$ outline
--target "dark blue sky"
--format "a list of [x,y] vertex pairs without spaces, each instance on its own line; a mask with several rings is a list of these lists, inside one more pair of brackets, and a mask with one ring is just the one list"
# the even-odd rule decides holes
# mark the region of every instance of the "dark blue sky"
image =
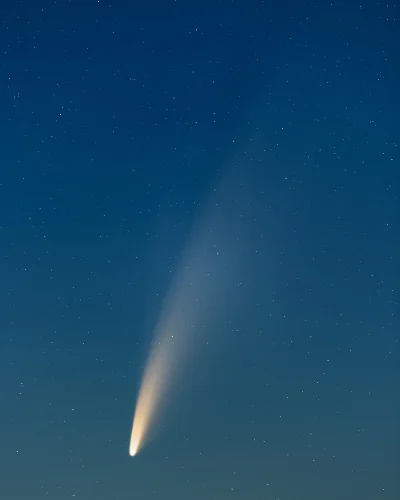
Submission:
[[[399,497],[399,281],[400,230],[399,93],[400,14],[398,6],[385,2],[160,1],[156,2],[98,1],[2,1],[0,8],[0,411],[0,497],[9,500],[75,499],[202,500],[393,500]],[[201,350],[162,423],[162,430],[141,455],[132,460],[127,453],[134,404],[151,335],[192,226],[222,174],[238,167],[246,181],[234,186],[244,208],[243,213],[230,212],[234,228],[242,232],[240,288],[227,281],[226,313],[208,321],[205,340],[216,347]],[[223,264],[233,259],[224,229],[216,236],[225,250],[220,256]]]

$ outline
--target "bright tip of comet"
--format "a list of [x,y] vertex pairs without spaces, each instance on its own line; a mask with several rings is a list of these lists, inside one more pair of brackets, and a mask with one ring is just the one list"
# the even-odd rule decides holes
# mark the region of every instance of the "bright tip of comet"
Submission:
[[133,457],[137,454],[138,450],[138,445],[136,444],[134,444],[130,446],[129,450],[129,454],[132,458]]

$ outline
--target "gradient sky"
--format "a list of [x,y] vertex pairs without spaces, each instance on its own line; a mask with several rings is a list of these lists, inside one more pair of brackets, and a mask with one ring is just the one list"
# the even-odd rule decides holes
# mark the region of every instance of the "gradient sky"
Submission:
[[[399,345],[400,167],[399,154],[400,10],[393,2],[173,0],[141,2],[92,0],[26,1],[2,0],[0,10],[0,498],[10,500],[375,500],[399,499]],[[231,212],[231,226],[241,233],[241,272],[220,283],[226,289],[224,313],[207,316],[198,349],[152,443],[132,460],[127,451],[136,396],[151,336],[192,227],[222,174],[238,167],[247,181],[234,185],[244,210]],[[232,261],[230,238],[222,227],[217,237],[222,247],[220,262]]]

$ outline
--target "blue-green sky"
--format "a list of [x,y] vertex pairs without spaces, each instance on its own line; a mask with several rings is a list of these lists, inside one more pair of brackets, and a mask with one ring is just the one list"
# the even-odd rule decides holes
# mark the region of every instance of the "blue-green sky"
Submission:
[[[10,500],[337,500],[394,500],[399,497],[399,282],[400,228],[399,95],[400,11],[392,2],[219,0],[213,1],[1,1],[0,14],[0,498]],[[233,187],[242,209],[231,210],[228,227],[220,226],[216,237],[222,249],[218,262],[227,270],[239,248],[241,266],[237,276],[226,271],[218,285],[226,291],[223,314],[211,313],[194,331],[201,341],[166,414],[160,417],[160,431],[138,457],[131,459],[127,451],[136,395],[153,328],[193,227],[222,174],[236,168],[243,174]],[[231,245],[236,230],[241,243]]]

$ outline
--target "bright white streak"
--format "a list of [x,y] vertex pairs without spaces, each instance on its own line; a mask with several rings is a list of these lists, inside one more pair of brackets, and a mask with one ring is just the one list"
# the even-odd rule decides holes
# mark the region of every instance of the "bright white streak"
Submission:
[[214,190],[205,212],[195,226],[192,237],[186,249],[179,272],[169,293],[154,335],[153,341],[138,395],[132,428],[129,450],[130,456],[135,456],[143,446],[172,386],[176,380],[178,371],[182,368],[186,357],[193,348],[196,321],[200,317],[206,323],[219,310],[226,300],[227,291],[235,276],[235,267],[240,259],[238,252],[238,232],[243,211],[242,199],[244,190],[243,184],[237,176],[238,171],[232,171],[230,175],[224,178],[218,189]]
[[169,356],[170,350],[163,348],[163,342],[154,346],[152,355],[147,364],[137,402],[132,430],[129,450],[130,456],[135,456],[139,450],[144,438],[145,437],[154,417],[160,402],[160,397],[163,392],[163,386],[165,382],[167,374],[167,368],[171,361]]
[[129,452],[131,456],[135,456],[140,449],[151,427],[160,408],[163,397],[167,391],[167,385],[172,381],[171,379],[174,365],[179,361],[179,356],[176,351],[177,346],[174,341],[174,333],[177,330],[178,324],[176,316],[169,311],[169,319],[165,318],[159,325],[159,332],[151,348],[150,355],[144,373],[138,396],[135,412],[132,429]]
[[[162,404],[171,386],[175,382],[177,373],[189,352],[190,336],[190,329],[195,321],[199,307],[199,303],[193,295],[194,291],[199,292],[199,286],[193,287],[194,282],[200,285],[199,280],[191,280],[189,276],[180,279],[176,285],[175,293],[171,291],[157,327],[144,373],[137,400],[131,435],[129,451],[131,456],[136,456],[148,436],[148,432],[160,411]],[[188,271],[187,266],[184,271]]]

